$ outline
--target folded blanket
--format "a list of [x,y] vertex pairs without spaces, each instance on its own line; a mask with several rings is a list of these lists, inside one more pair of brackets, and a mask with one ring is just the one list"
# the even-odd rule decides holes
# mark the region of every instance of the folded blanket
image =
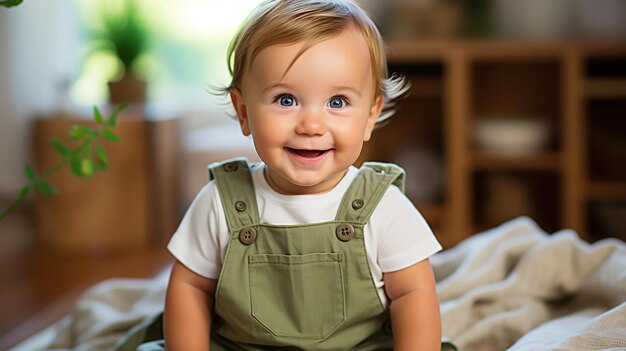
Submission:
[[606,239],[591,245],[579,239],[573,231],[565,230],[549,235],[544,232],[529,218],[521,217],[488,231],[472,236],[453,248],[435,256],[431,260],[438,282],[438,291],[441,304],[443,333],[451,338],[460,350],[564,350],[613,350],[626,348],[626,250],[624,242],[614,239]]
[[106,280],[88,289],[79,299],[69,317],[60,321],[55,338],[47,350],[99,351],[110,350],[117,341],[126,335],[132,327],[163,309],[165,298],[165,291],[169,276],[169,268],[161,272],[155,279],[114,279]]
[[[443,333],[453,341],[461,351],[520,350],[615,350],[626,347],[626,245],[621,240],[607,239],[591,245],[579,239],[573,231],[565,230],[549,235],[543,231],[529,218],[521,217],[495,228],[468,238],[455,247],[433,256],[431,262],[436,275],[442,315]],[[133,326],[162,309],[168,274],[167,269],[154,280],[123,279],[109,280],[96,285],[82,296],[68,319],[61,325],[50,350],[107,350]]]

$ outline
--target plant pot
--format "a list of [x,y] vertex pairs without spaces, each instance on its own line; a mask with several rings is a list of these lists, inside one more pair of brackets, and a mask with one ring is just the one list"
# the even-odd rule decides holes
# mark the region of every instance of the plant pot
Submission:
[[147,85],[146,81],[138,78],[132,74],[126,74],[118,81],[108,83],[109,87],[110,99],[111,104],[115,105],[123,103],[142,103],[146,101],[146,95]]

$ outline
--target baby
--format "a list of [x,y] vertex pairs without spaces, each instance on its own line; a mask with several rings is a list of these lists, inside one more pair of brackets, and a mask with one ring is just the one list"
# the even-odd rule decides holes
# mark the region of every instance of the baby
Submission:
[[[404,171],[392,164],[368,163],[359,169],[353,167],[365,142],[369,140],[376,123],[392,115],[391,102],[406,89],[403,79],[387,76],[384,48],[379,32],[361,8],[349,0],[268,0],[260,4],[243,24],[230,47],[232,82],[223,92],[229,94],[244,136],[250,136],[263,163],[250,165],[244,160],[232,160],[210,166],[211,181],[199,192],[167,247],[176,258],[168,286],[163,322],[164,340],[143,344],[139,349],[198,350],[439,350],[441,346],[440,313],[429,256],[442,249],[423,218],[403,193]],[[141,341],[155,340],[144,333]]]

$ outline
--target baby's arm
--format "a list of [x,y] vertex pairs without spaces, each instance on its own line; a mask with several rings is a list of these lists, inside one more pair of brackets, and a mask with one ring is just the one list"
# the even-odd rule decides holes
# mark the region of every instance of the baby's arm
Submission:
[[193,272],[176,260],[173,267],[167,291],[164,315],[164,335],[167,350],[172,351],[182,350],[186,351],[197,350],[205,351],[209,349],[211,318],[213,306],[213,299],[217,281],[203,277]]
[[398,271],[385,273],[383,278],[386,293],[390,300],[390,307],[394,340],[394,350],[398,351],[411,350],[441,350],[441,328],[439,304],[436,293],[434,276],[429,261],[426,259],[418,263]]

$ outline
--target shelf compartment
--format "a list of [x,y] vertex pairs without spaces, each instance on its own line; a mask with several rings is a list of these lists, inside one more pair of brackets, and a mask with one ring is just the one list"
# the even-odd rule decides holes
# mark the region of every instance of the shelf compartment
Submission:
[[471,65],[471,74],[474,78],[470,88],[474,116],[514,116],[555,118],[559,115],[560,97],[559,90],[560,70],[561,66],[558,61],[549,60],[544,62],[522,62],[490,63],[478,62]]
[[626,181],[626,99],[595,99],[587,102],[587,117],[585,123],[587,139],[586,163],[588,167],[587,179],[595,180],[618,181]]
[[549,151],[539,152],[527,155],[511,156],[500,155],[484,151],[474,151],[471,158],[474,168],[478,170],[506,170],[529,171],[542,171],[555,172],[560,170],[560,158],[558,153]]
[[504,120],[510,119],[535,120],[543,121],[549,133],[546,143],[546,148],[550,150],[559,150],[560,146],[561,100],[560,88],[561,70],[562,66],[558,60],[546,60],[535,62],[477,62],[471,65],[470,72],[472,79],[469,92],[470,100],[470,119],[473,120],[470,125],[476,126],[479,120],[499,119]]
[[473,229],[480,229],[491,228],[519,216],[528,216],[534,219],[545,230],[552,232],[561,227],[559,201],[561,192],[559,175],[552,173],[532,173],[516,171],[508,171],[494,172],[482,171],[474,173],[473,182],[476,195],[473,200],[474,205],[474,214]]
[[364,144],[363,156],[368,160],[374,160],[390,162],[400,162],[397,158],[403,158],[403,154],[409,152],[420,152],[415,149],[425,149],[432,150],[441,155],[443,134],[443,108],[441,99],[414,98],[398,101],[396,113],[389,119],[376,128],[370,141]]
[[597,240],[609,237],[616,237],[626,241],[626,225],[624,219],[626,216],[626,201],[610,202],[603,202],[599,201],[588,203],[587,208],[589,215],[589,224],[588,231],[590,232],[592,240]]
[[423,98],[441,98],[443,95],[443,83],[440,78],[432,77],[416,77],[410,80],[411,87],[409,95],[407,97],[408,99]]
[[605,181],[596,180],[588,182],[587,187],[587,198],[593,201],[626,201],[626,181]]
[[443,84],[444,68],[442,62],[438,61],[433,61],[429,62],[423,62],[411,64],[390,64],[389,71],[394,74],[398,74],[405,77],[410,84],[410,90],[406,97],[410,100],[424,98],[435,98],[439,99],[443,97]]
[[626,78],[626,55],[622,54],[621,55],[611,56],[599,56],[595,55],[588,58],[585,64],[585,76],[592,79],[615,78],[615,77]]
[[596,78],[587,80],[585,88],[586,93],[587,97],[592,98],[626,98],[626,79],[620,78],[621,79],[609,78]]

